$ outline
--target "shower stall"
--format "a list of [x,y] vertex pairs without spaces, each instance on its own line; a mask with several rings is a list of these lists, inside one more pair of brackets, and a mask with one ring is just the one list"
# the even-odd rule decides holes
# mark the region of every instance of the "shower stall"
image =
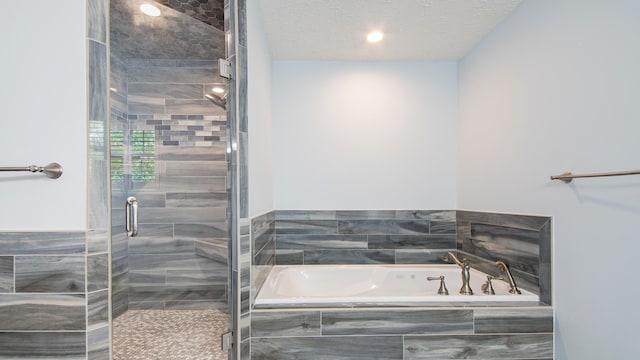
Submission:
[[[199,10],[183,2],[162,3],[137,0],[110,0],[110,136],[112,207],[111,277],[112,276],[113,359],[170,357],[226,359],[219,347],[219,336],[229,328],[231,287],[229,246],[232,212],[229,175],[229,131],[226,108],[227,82],[218,75],[217,62],[219,58],[227,58],[224,27],[222,22],[223,4],[220,0],[201,1]],[[132,209],[127,209],[127,201],[137,201],[137,235],[126,231],[125,224]],[[160,16],[151,16],[141,12],[141,5],[152,3],[160,12]],[[168,342],[158,337],[160,332],[174,340]],[[188,329],[200,329],[192,334]]]

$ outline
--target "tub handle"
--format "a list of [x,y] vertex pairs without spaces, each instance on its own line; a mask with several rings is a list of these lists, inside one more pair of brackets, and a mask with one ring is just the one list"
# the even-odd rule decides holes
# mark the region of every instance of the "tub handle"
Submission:
[[491,276],[487,276],[487,281],[483,284],[481,288],[484,294],[491,295],[495,295],[495,292],[491,282],[494,278]]
[[438,291],[438,295],[449,295],[448,289],[446,288],[445,281],[445,277],[441,275],[442,276],[434,277],[427,277],[428,282],[429,281],[440,280],[440,286]]

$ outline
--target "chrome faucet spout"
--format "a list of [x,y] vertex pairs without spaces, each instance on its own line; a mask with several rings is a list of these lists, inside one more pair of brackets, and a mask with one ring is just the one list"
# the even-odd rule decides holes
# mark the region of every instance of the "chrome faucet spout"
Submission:
[[463,258],[461,262],[456,255],[449,251],[444,257],[444,261],[448,261],[450,260],[454,262],[461,267],[462,271],[462,286],[459,293],[463,295],[473,295],[473,292],[470,286],[470,266],[468,263],[467,259]]
[[496,261],[495,263],[499,270],[502,272],[506,273],[508,282],[509,282],[510,286],[510,288],[509,293],[514,294],[521,294],[521,291],[518,289],[514,279],[507,265],[502,261]]

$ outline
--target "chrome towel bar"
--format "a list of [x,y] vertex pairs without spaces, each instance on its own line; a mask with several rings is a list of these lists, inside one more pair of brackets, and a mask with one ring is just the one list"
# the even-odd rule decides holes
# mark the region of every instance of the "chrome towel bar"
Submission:
[[632,170],[630,171],[611,172],[603,173],[577,174],[573,174],[570,172],[566,172],[560,175],[552,176],[549,178],[552,180],[560,180],[566,183],[570,183],[574,178],[579,178],[602,177],[614,176],[635,175],[640,175],[640,170]]
[[27,171],[35,173],[38,172],[44,173],[46,176],[52,179],[57,179],[62,175],[63,169],[61,165],[57,163],[51,163],[42,167],[34,165],[23,167],[0,167],[0,172],[11,171]]

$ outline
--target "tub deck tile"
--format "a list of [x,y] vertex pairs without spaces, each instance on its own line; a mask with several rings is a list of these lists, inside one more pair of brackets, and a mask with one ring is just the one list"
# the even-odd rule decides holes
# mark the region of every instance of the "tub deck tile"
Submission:
[[387,335],[410,334],[473,334],[473,310],[395,310],[383,309],[373,311],[332,311],[322,313],[322,335]]
[[256,337],[267,336],[271,337],[282,336],[298,336],[321,335],[321,316],[319,311],[269,311],[265,312],[255,311],[252,313],[251,326],[251,336]]
[[404,360],[423,359],[431,359],[435,360],[446,359],[514,359],[547,358],[553,357],[553,334],[504,334],[500,335],[478,335],[448,336],[404,336]]
[[279,338],[252,338],[251,349],[253,359],[270,360],[287,360],[291,359],[300,360],[315,360],[319,359],[328,360],[373,360],[377,359],[384,360],[403,360],[403,340],[401,336],[362,336],[342,337],[324,336],[322,337],[301,337]]
[[553,332],[553,311],[551,307],[533,307],[531,308],[516,308],[512,309],[496,308],[490,308],[476,309],[474,312],[474,317],[475,333],[549,333]]

